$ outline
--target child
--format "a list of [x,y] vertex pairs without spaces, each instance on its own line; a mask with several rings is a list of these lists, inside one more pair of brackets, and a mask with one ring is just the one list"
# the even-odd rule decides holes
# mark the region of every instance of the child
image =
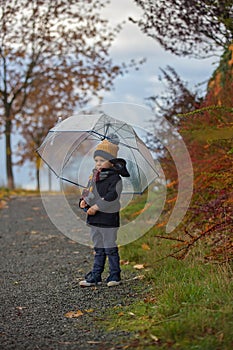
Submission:
[[79,206],[87,212],[87,223],[91,228],[90,233],[94,246],[95,256],[92,271],[87,274],[84,280],[79,283],[81,287],[88,287],[101,284],[102,280],[101,275],[104,270],[106,259],[108,256],[109,268],[109,275],[107,279],[107,284],[109,287],[119,285],[121,281],[120,259],[118,249],[116,242],[117,238],[117,233],[120,223],[119,217],[120,205],[120,197],[122,190],[122,181],[120,175],[126,177],[130,176],[126,168],[126,161],[120,158],[116,158],[119,148],[115,137],[112,142],[105,139],[98,145],[94,153],[95,167],[92,174],[89,179],[87,189],[83,191]]

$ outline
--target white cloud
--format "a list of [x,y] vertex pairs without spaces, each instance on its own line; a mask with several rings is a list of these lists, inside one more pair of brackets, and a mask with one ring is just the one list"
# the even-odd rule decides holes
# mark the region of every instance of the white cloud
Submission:
[[114,25],[118,24],[119,22],[127,19],[129,15],[136,19],[140,16],[142,12],[140,8],[137,6],[133,0],[111,0],[108,5],[104,8],[103,13],[103,14],[106,18],[110,20],[110,22]]
[[110,52],[113,58],[117,63],[124,62],[129,62],[130,59],[139,59],[144,57],[148,60],[140,67],[139,71],[131,71],[123,77],[120,77],[115,81],[114,88],[110,93],[104,93],[104,102],[117,101],[128,101],[128,96],[131,96],[131,100],[140,103],[145,103],[145,98],[154,94],[156,95],[161,94],[164,88],[163,84],[157,79],[160,74],[160,68],[166,68],[168,65],[173,67],[183,80],[187,81],[190,87],[202,82],[208,80],[215,68],[212,63],[218,61],[218,57],[201,60],[179,57],[167,52],[154,40],[141,33],[140,29],[134,24],[128,21],[128,17],[138,18],[141,14],[140,8],[136,6],[132,0],[112,0],[110,5],[105,10],[107,17],[112,19],[113,25],[123,20],[127,20],[124,28],[114,42]]

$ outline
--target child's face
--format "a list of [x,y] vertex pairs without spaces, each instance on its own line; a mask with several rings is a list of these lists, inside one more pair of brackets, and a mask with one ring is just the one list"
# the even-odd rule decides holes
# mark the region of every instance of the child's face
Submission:
[[102,157],[98,156],[97,155],[94,159],[95,163],[95,167],[97,170],[101,170],[103,168],[109,168],[113,166],[110,162]]

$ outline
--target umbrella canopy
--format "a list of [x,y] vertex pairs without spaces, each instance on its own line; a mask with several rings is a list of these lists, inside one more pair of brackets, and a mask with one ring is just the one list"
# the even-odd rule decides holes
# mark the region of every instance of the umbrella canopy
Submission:
[[37,150],[38,153],[43,160],[56,175],[59,178],[81,187],[86,188],[88,177],[94,166],[93,155],[100,142],[106,139],[114,144],[117,139],[118,151],[117,157],[125,159],[127,163],[127,167],[130,177],[123,179],[123,193],[137,193],[141,194],[158,176],[155,166],[154,160],[149,150],[145,144],[138,136],[133,126],[104,114],[100,114],[88,115],[75,115],[70,117],[59,123],[53,128],[49,132],[42,144]]

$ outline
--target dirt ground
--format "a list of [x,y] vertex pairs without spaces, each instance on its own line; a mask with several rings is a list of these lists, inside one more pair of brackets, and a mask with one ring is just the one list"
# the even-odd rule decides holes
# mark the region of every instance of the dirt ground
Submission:
[[[105,316],[107,309],[119,305],[127,305],[140,296],[143,282],[136,278],[138,273],[129,276],[127,271],[122,274],[123,282],[120,286],[109,288],[104,284],[96,288],[80,288],[78,283],[91,268],[93,259],[92,249],[77,243],[71,240],[58,231],[49,219],[43,206],[40,196],[12,197],[5,207],[0,210],[1,284],[1,293],[0,350],[44,350],[115,349],[123,349],[132,333],[125,331],[104,331],[101,327],[101,321]],[[68,318],[69,312],[77,312],[75,318]]]

